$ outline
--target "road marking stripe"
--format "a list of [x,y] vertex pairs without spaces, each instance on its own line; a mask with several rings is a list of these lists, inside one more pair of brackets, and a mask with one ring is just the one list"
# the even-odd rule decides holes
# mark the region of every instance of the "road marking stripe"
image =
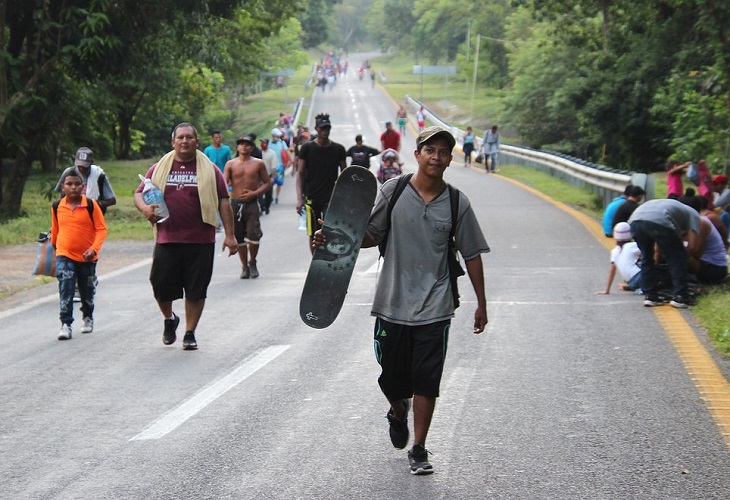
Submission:
[[[730,408],[726,403],[730,398],[730,384],[703,343],[698,338],[696,333],[679,311],[668,306],[651,308],[669,338],[683,363],[687,372],[719,429],[727,447],[730,448]],[[515,180],[500,176],[498,177],[532,193],[571,215],[577,218],[600,243],[609,250],[614,247],[614,239],[605,237],[601,225],[589,216],[551,198]]]
[[208,405],[263,367],[288,349],[290,345],[278,345],[269,347],[259,351],[254,355],[241,362],[232,372],[208,386],[204,388],[184,402],[155,421],[141,432],[129,440],[129,441],[158,439],[173,431]]

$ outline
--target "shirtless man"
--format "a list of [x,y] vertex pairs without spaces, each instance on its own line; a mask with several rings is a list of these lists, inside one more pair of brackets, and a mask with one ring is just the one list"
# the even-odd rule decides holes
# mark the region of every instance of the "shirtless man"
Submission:
[[237,148],[238,156],[226,163],[223,174],[227,184],[231,187],[231,206],[233,207],[235,235],[239,245],[239,255],[242,265],[241,279],[257,278],[259,274],[256,263],[256,259],[262,234],[259,215],[258,197],[268,191],[271,186],[271,178],[268,174],[264,162],[260,159],[250,157],[255,145],[254,139],[250,136],[242,136],[237,141]]

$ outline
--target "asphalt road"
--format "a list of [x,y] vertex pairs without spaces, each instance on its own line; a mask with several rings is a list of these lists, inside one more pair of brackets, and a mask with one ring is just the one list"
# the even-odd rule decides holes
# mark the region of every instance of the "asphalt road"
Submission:
[[[408,474],[406,452],[393,449],[389,442],[385,400],[376,383],[379,370],[372,353],[373,320],[369,314],[377,273],[377,249],[362,250],[341,315],[330,328],[320,331],[307,328],[298,317],[298,302],[310,256],[305,235],[296,228],[294,177],[287,177],[279,202],[263,220],[264,235],[259,256],[260,279],[239,280],[239,259],[218,253],[206,308],[198,330],[199,352],[161,345],[162,322],[147,279],[148,264],[103,279],[97,296],[96,331],[58,342],[58,305],[53,299],[3,316],[0,374],[0,498],[243,498],[385,498],[730,498],[730,455],[717,427],[655,315],[633,294],[594,295],[605,283],[608,251],[577,221],[560,209],[503,179],[453,164],[446,178],[469,196],[493,252],[484,256],[490,324],[481,336],[470,333],[475,300],[467,278],[461,278],[462,304],[453,323],[442,390],[427,445],[436,473],[417,478]],[[331,91],[316,93],[312,110],[331,113],[332,139],[350,147],[357,132],[376,148],[384,120],[395,118],[395,108],[381,90],[351,77]],[[403,151],[413,151],[413,133],[409,130]],[[408,152],[406,171],[416,165]]]

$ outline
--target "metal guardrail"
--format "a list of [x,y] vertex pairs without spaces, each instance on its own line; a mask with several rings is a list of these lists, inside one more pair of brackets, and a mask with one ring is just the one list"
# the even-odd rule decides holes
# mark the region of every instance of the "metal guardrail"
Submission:
[[[565,155],[552,152],[501,144],[498,159],[498,164],[514,164],[536,169],[577,186],[587,188],[600,196],[604,207],[616,196],[623,193],[626,186],[630,184],[641,186],[646,192],[645,199],[652,199],[654,195],[654,178],[645,174],[614,169]],[[428,121],[449,130],[457,140],[457,144],[461,144],[465,131],[444,121],[423,104],[425,114]],[[406,103],[414,112],[422,106],[420,102],[406,95]],[[476,152],[481,151],[482,137],[476,137]]]

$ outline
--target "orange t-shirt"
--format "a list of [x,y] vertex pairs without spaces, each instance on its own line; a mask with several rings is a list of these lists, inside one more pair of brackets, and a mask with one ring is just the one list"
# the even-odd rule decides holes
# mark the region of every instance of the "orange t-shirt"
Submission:
[[84,262],[83,254],[91,247],[96,253],[93,260],[96,261],[101,248],[107,234],[107,229],[104,216],[98,204],[94,202],[93,209],[93,224],[88,211],[88,200],[85,195],[81,195],[81,201],[78,206],[73,209],[68,205],[67,197],[63,197],[59,202],[56,218],[52,207],[51,212],[52,223],[51,230],[51,243],[56,249],[56,256],[63,256],[78,262]]

